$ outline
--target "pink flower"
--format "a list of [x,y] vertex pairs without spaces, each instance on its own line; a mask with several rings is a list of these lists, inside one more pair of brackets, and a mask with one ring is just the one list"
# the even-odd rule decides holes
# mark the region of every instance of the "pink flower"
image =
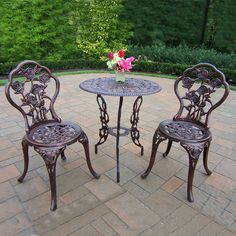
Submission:
[[130,58],[125,59],[118,62],[119,68],[121,72],[127,71],[131,71],[129,70],[132,69],[132,64],[130,64],[134,61],[134,57],[130,57]]
[[107,56],[111,61],[114,57],[114,54],[111,52],[110,53],[109,52]]
[[136,59],[132,56],[126,59],[127,60],[131,63]]
[[112,52],[108,53],[107,56],[109,60],[107,61],[107,65],[109,69],[113,69],[117,70],[121,72],[130,71],[131,68],[132,70],[132,62],[136,59],[132,56],[128,58],[124,59],[125,51],[121,49],[119,51],[114,53]]

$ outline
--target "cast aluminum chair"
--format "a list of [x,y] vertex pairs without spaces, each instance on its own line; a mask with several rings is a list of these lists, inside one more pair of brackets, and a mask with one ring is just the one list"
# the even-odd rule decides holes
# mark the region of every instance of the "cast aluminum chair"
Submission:
[[[194,201],[192,190],[192,186],[195,168],[200,155],[203,151],[203,165],[208,176],[212,173],[208,168],[207,162],[209,149],[212,138],[212,135],[209,128],[209,119],[212,111],[224,102],[229,93],[229,87],[222,72],[212,65],[207,63],[200,63],[184,71],[183,75],[176,80],[174,86],[174,90],[180,104],[179,110],[172,120],[166,120],[160,123],[153,136],[152,151],[149,164],[147,170],[142,174],[142,178],[146,178],[153,166],[157,150],[160,143],[165,140],[168,139],[167,149],[163,155],[164,158],[168,155],[173,142],[179,142],[182,147],[187,151],[189,158],[188,183],[187,186],[187,198],[190,203]],[[213,102],[212,96],[216,94],[221,91],[221,95],[217,97],[215,101]]]
[[[26,133],[22,140],[22,146],[24,157],[24,170],[22,174],[18,179],[19,182],[22,182],[27,172],[29,162],[28,147],[31,146],[41,155],[46,165],[49,176],[51,191],[51,202],[50,209],[54,211],[57,207],[56,184],[56,163],[59,156],[64,160],[66,159],[64,152],[67,146],[76,142],[82,143],[85,153],[87,164],[90,172],[97,180],[100,176],[93,170],[90,159],[89,150],[89,143],[86,135],[79,125],[67,121],[63,122],[57,115],[54,109],[54,103],[58,95],[60,88],[60,84],[58,78],[52,75],[49,69],[34,61],[23,61],[14,69],[10,72],[8,82],[5,89],[7,99],[14,107],[20,111],[23,116],[25,123],[25,127]],[[51,97],[49,94],[49,86],[53,84],[53,87]]]

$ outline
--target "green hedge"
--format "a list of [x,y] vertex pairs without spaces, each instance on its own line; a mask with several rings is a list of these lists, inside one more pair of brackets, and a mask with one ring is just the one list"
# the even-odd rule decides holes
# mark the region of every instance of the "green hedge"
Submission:
[[[185,69],[186,69],[192,66],[193,65],[181,64],[163,63],[159,62],[143,61],[136,61],[134,64],[133,71],[152,72],[156,73],[171,74],[181,75]],[[225,68],[219,68],[225,75],[227,81],[233,84],[236,84],[236,70],[233,70]]]
[[[53,71],[58,70],[64,70],[83,69],[106,69],[107,67],[105,61],[91,60],[79,59],[81,60],[68,60],[54,61],[46,60],[36,61],[43,65],[47,67]],[[16,65],[20,62],[13,62],[11,63],[0,63],[0,75],[4,76],[5,75],[9,74],[9,73],[12,69],[16,67]]]
[[[189,64],[182,64],[164,63],[160,62],[142,61],[135,61],[134,66],[132,71],[148,72],[157,73],[170,74],[181,75],[183,71],[188,68],[192,66]],[[84,60],[58,61],[39,61],[41,64],[46,66],[53,71],[64,70],[70,70],[93,69],[107,69],[106,63],[105,61],[89,60]],[[226,76],[227,81],[233,84],[236,84],[236,70],[233,70],[225,68],[219,68]],[[0,75],[7,75],[18,63],[6,63],[4,64],[0,64]]]
[[189,65],[181,64],[162,63],[160,62],[138,61],[134,63],[133,71],[151,72],[167,74],[173,74],[180,75],[185,69],[189,67]]
[[167,63],[176,64],[188,64],[193,65],[202,62],[207,62],[215,65],[216,67],[221,68],[236,69],[236,54],[230,53],[232,54],[226,54],[215,51],[217,50],[202,48],[191,48],[185,45],[180,46],[176,47],[167,47],[163,45],[156,45],[148,46],[144,47],[135,45],[137,46],[129,46],[128,50],[127,55],[131,55],[137,58],[141,56],[141,60],[147,60]]

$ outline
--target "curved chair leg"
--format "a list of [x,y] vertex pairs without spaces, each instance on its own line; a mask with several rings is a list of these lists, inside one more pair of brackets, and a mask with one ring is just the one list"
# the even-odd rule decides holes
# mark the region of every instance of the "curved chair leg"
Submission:
[[64,162],[66,159],[66,155],[65,157],[64,149],[61,153],[61,158]]
[[141,175],[142,178],[146,178],[147,176],[150,172],[154,164],[157,150],[159,145],[162,141],[166,140],[166,138],[162,136],[160,136],[159,132],[158,134],[158,130],[157,129],[153,137],[152,147],[152,151],[148,167],[146,171]]
[[165,152],[164,154],[163,152],[163,157],[166,157],[168,155],[172,145],[173,141],[169,140],[168,139],[168,143],[167,148]]
[[22,174],[18,179],[18,183],[19,182],[21,183],[25,177],[26,174],[28,170],[29,160],[28,150],[29,146],[25,139],[23,139],[22,142],[22,146],[24,161],[24,170]]
[[198,159],[193,158],[190,154],[189,159],[189,166],[188,177],[187,194],[187,198],[189,202],[194,202],[193,194],[192,191],[192,187],[194,175],[195,168],[197,163]]
[[42,157],[46,165],[47,171],[48,171],[50,184],[51,190],[51,199],[50,210],[53,211],[57,209],[57,202],[56,183],[56,163],[59,156],[64,149],[64,148],[44,148],[35,147],[35,149]]
[[51,191],[51,201],[50,210],[53,211],[57,209],[57,203],[56,186],[56,160],[55,163],[47,163],[46,165],[49,176]]
[[211,142],[209,141],[204,148],[203,157],[203,163],[205,170],[207,174],[207,175],[211,175],[213,173],[209,170],[208,165],[208,155],[210,144]]
[[86,134],[82,131],[82,132],[78,140],[83,145],[86,157],[87,164],[90,171],[93,176],[97,179],[101,176],[95,172],[91,164],[90,156],[89,151],[89,142]]
[[184,147],[187,152],[188,152],[189,158],[189,167],[188,176],[187,193],[187,198],[189,202],[194,202],[194,199],[192,191],[192,187],[194,175],[194,172],[200,155],[204,148],[205,144],[203,143],[198,144],[180,143],[182,147]]

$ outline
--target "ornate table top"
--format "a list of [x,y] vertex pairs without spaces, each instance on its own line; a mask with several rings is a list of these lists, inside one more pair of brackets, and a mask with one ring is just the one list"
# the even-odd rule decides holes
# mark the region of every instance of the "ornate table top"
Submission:
[[153,94],[158,92],[162,89],[161,88],[158,84],[152,81],[136,78],[126,78],[126,81],[123,83],[116,82],[114,77],[112,78],[101,78],[91,79],[84,81],[78,86],[85,91],[97,94],[113,96],[141,96]]

